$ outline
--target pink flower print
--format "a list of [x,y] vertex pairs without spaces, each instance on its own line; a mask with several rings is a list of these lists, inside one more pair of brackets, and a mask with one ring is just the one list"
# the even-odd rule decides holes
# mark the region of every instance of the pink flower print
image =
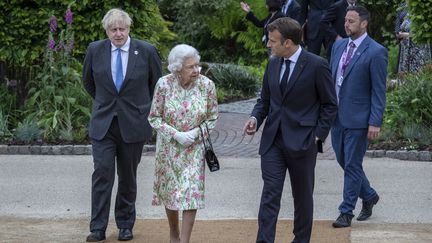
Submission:
[[189,104],[189,102],[187,101],[183,101],[181,105],[186,109],[188,108]]
[[196,192],[195,191],[192,195],[193,198],[198,199],[202,196],[198,193]]
[[199,178],[200,181],[204,181],[205,177],[204,175],[200,175]]

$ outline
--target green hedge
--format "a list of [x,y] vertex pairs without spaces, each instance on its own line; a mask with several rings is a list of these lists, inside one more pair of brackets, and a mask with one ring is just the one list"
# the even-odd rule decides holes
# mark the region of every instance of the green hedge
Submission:
[[[41,62],[47,38],[45,30],[48,20],[52,14],[56,16],[58,20],[63,19],[67,7],[71,1],[69,0],[37,0],[33,1],[0,1],[0,8],[3,12],[0,16],[0,61],[5,61],[13,65],[25,66]],[[145,39],[154,44],[166,54],[168,50],[165,44],[176,36],[168,29],[169,23],[163,20],[160,14],[155,0],[132,0],[120,1],[110,0],[100,1],[82,0],[72,4],[72,8],[74,21],[75,41],[75,49],[73,55],[81,61],[88,44],[93,41],[106,38],[105,32],[101,24],[101,20],[106,12],[113,7],[118,7],[123,9],[129,13],[134,22],[131,31],[131,36],[141,39]],[[63,29],[65,26],[64,22],[59,22],[59,28]]]
[[418,43],[427,43],[432,44],[432,1],[428,0],[410,0],[408,3],[410,15],[412,21],[411,32],[413,35],[414,40]]

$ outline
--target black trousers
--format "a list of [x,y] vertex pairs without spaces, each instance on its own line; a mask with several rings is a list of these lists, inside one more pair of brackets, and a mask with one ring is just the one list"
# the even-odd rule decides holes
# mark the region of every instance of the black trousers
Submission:
[[317,148],[313,143],[307,151],[291,153],[284,149],[282,137],[278,135],[272,147],[265,154],[261,156],[261,162],[262,178],[264,182],[258,218],[258,223],[259,227],[256,242],[263,243],[273,243],[275,239],[276,226],[280,207],[280,203],[287,170],[288,170],[291,183],[292,194],[294,201],[294,227],[293,232],[295,237],[293,242],[309,242],[312,230],[313,216],[313,206],[314,174],[316,162]]
[[118,187],[115,205],[115,219],[118,228],[133,228],[136,216],[135,204],[137,189],[136,177],[137,167],[141,159],[144,142],[134,143],[125,143],[122,139],[117,118],[115,116],[105,137],[101,140],[92,140],[92,144],[94,165],[94,171],[92,175],[92,203],[91,214],[90,231],[105,231],[107,227],[109,218],[111,197],[115,176],[115,170],[117,165]]

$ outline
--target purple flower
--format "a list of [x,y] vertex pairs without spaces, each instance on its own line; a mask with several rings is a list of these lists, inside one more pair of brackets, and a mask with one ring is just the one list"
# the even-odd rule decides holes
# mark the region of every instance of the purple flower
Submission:
[[72,24],[73,20],[73,16],[72,12],[70,8],[68,8],[65,15],[65,19],[67,24]]
[[55,16],[53,15],[52,15],[48,22],[50,26],[50,31],[53,33],[55,33],[57,28],[57,20]]
[[71,54],[74,47],[74,43],[73,39],[71,40],[70,41],[67,49],[67,53],[70,54]]
[[54,39],[52,38],[50,38],[49,41],[48,46],[49,44],[49,48],[52,50],[55,50],[55,44],[56,44]]

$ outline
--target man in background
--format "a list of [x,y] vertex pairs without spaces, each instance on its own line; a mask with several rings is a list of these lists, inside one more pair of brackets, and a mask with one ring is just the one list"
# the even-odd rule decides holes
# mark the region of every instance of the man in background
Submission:
[[345,31],[344,24],[345,20],[346,10],[348,6],[355,6],[357,1],[358,0],[339,0],[330,6],[327,11],[323,16],[320,23],[320,29],[324,34],[327,41],[327,59],[330,61],[332,47],[335,41],[344,38],[348,37]]
[[320,23],[321,19],[326,12],[326,11],[336,0],[303,0],[301,4],[301,11],[300,24],[304,25],[305,44],[306,44],[308,51],[313,53],[320,56],[322,46],[327,47],[324,33],[320,29]]
[[362,199],[363,206],[357,220],[362,221],[368,219],[372,214],[372,209],[379,199],[377,192],[372,187],[363,169],[363,159],[368,145],[368,141],[376,138],[379,134],[382,123],[386,97],[386,86],[388,55],[386,48],[369,37],[366,31],[370,18],[369,12],[363,6],[349,6],[345,18],[345,32],[350,37],[336,41],[333,47],[330,63],[339,106],[337,117],[332,127],[331,133],[332,145],[335,152],[337,161],[344,171],[343,200],[339,207],[340,214],[332,226],[337,228],[350,226],[358,197]]

